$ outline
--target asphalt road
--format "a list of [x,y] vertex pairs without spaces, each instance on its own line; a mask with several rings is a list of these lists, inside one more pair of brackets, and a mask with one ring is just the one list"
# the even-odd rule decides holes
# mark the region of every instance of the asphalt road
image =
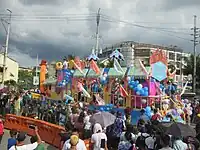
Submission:
[[[0,145],[0,150],[7,150],[7,141],[9,137],[9,130],[5,130],[4,133],[1,144]],[[45,150],[59,150],[57,148],[53,147],[50,145],[45,143]],[[28,143],[26,144],[30,143],[30,137],[27,137],[25,141],[25,143]]]

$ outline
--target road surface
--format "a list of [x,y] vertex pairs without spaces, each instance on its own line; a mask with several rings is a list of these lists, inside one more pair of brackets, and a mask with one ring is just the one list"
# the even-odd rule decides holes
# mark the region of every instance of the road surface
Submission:
[[[9,137],[9,130],[5,130],[4,133],[1,144],[0,145],[0,150],[7,150],[7,141]],[[58,150],[58,149],[53,147],[48,144],[45,143],[45,150]],[[30,143],[30,137],[27,137],[25,141],[25,143],[28,143],[26,144]]]

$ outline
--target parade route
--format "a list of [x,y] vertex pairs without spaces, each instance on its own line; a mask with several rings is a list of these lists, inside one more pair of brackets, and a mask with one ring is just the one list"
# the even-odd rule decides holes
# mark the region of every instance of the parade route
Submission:
[[[7,150],[7,143],[9,136],[10,138],[9,134],[9,130],[4,130],[4,133],[1,144],[0,145],[0,149],[3,150]],[[57,148],[53,147],[50,145],[45,143],[45,150],[59,150]],[[25,143],[28,143],[26,144],[30,143],[30,137],[27,137],[25,141]]]

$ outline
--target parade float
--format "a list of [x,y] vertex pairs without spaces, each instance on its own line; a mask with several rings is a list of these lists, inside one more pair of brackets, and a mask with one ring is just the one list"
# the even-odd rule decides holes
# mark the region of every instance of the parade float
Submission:
[[[76,101],[83,101],[88,104],[90,104],[97,109],[101,111],[109,111],[115,109],[122,111],[126,108],[130,108],[136,110],[132,116],[139,116],[139,109],[145,109],[149,117],[152,113],[152,108],[158,108],[165,121],[167,121],[166,116],[170,114],[177,121],[183,121],[185,118],[185,114],[191,114],[191,108],[189,104],[185,105],[186,102],[181,100],[181,95],[183,92],[178,92],[177,87],[173,82],[176,70],[171,71],[168,67],[167,57],[163,51],[158,49],[150,56],[150,66],[145,66],[141,60],[139,60],[132,66],[127,68],[121,67],[119,62],[124,59],[122,54],[117,49],[105,60],[112,61],[114,65],[110,68],[104,66],[104,68],[100,68],[97,64],[99,60],[97,56],[93,53],[86,58],[87,63],[83,63],[78,56],[71,60],[64,59],[64,62],[59,61],[49,67],[49,78],[45,79],[45,74],[44,70],[48,66],[44,60],[41,64],[40,81],[40,90],[44,92],[47,99],[60,100],[65,101],[67,104]],[[136,120],[137,118],[132,117],[132,120]]]

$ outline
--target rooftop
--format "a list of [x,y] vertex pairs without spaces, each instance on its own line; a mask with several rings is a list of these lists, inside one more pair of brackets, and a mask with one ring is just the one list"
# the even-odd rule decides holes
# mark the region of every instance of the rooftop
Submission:
[[167,46],[163,46],[154,44],[140,43],[132,41],[122,41],[124,42],[117,43],[109,47],[103,48],[105,49],[109,49],[119,47],[119,48],[122,47],[129,47],[127,46],[132,47],[134,44],[134,48],[145,47],[152,48],[156,48],[172,51],[183,52],[183,49],[182,49],[178,47],[173,45]]

